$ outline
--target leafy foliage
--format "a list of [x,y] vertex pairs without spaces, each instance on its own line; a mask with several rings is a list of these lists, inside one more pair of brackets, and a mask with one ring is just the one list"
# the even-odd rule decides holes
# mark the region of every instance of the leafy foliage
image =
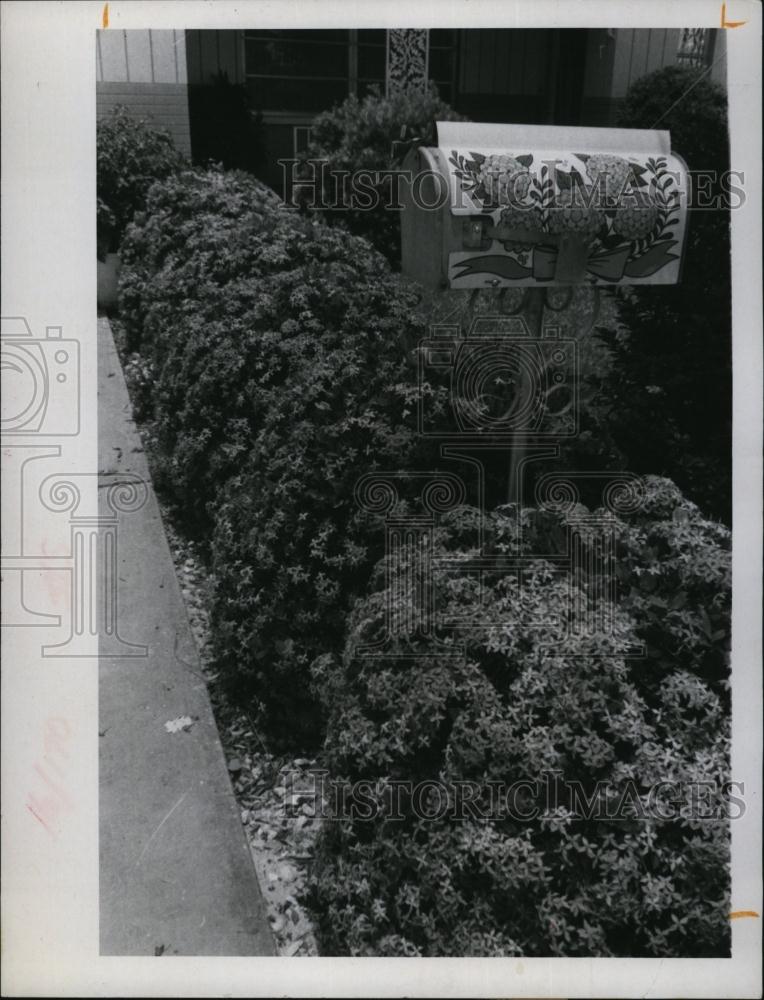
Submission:
[[327,649],[341,649],[346,608],[364,586],[384,540],[384,530],[357,509],[352,491],[358,477],[375,468],[409,467],[420,451],[411,396],[415,382],[412,349],[424,331],[417,315],[418,293],[392,274],[385,259],[348,231],[281,210],[261,184],[240,174],[191,171],[153,188],[146,213],[127,233],[120,305],[132,344],[151,362],[155,431],[164,456],[163,481],[187,527],[208,539],[214,528],[210,557],[217,579],[214,619],[220,666],[234,689],[266,718],[271,732],[297,743],[320,724],[306,669],[312,658]]
[[257,255],[249,252],[249,241],[274,225],[279,215],[280,200],[269,188],[244,172],[227,171],[214,166],[207,170],[185,169],[157,184],[147,197],[145,211],[138,213],[123,242],[120,282],[120,316],[125,325],[130,348],[160,358],[176,341],[176,325],[182,317],[198,317],[201,321],[214,315],[227,283],[246,276]]
[[99,119],[97,126],[97,176],[99,257],[103,259],[106,253],[117,251],[127,225],[131,222],[135,212],[143,209],[148,191],[153,183],[170,175],[182,166],[183,158],[175,147],[168,132],[132,115],[125,106],[116,106],[110,115]]
[[[729,522],[731,515],[731,300],[729,216],[728,208],[696,208],[690,212],[687,248],[680,284],[624,290],[619,307],[623,326],[611,342],[616,362],[606,391],[611,399],[609,430],[635,471],[659,473],[670,477],[708,512]],[[683,157],[691,171],[702,171],[709,179],[699,200],[708,204],[729,194],[724,174],[729,168],[726,95],[721,87],[685,68],[669,67],[643,77],[632,86],[619,112],[619,126],[650,129],[659,118],[659,128],[670,130],[672,149]],[[661,434],[661,449],[655,452],[655,434]]]
[[[393,145],[403,139],[432,146],[436,139],[435,123],[439,120],[454,121],[465,120],[440,98],[433,86],[427,92],[404,89],[386,97],[375,89],[361,101],[351,95],[341,105],[317,116],[311,127],[312,139],[307,158],[326,160],[323,197],[325,205],[333,205],[337,199],[332,172],[369,172],[368,186],[375,191],[376,206],[367,210],[355,208],[325,212],[330,220],[344,222],[352,232],[364,236],[398,268],[400,261],[400,212],[386,207],[397,202],[391,176],[375,179],[377,172],[401,170],[402,155]],[[311,179],[312,169],[306,165],[305,176]]]
[[[224,339],[201,384],[210,377],[229,387],[225,412],[228,440],[220,448],[217,428],[208,423],[208,440],[201,446],[214,462],[211,482],[219,482],[224,461],[231,479],[216,503],[213,563],[217,584],[213,614],[221,666],[235,688],[253,695],[275,740],[315,739],[321,733],[321,719],[307,669],[314,656],[342,648],[346,611],[363,588],[384,544],[383,524],[358,509],[353,488],[360,475],[379,468],[415,468],[423,450],[405,388],[413,382],[411,348],[422,332],[415,315],[417,293],[403,288],[366,244],[338,229],[308,224],[272,235],[268,244],[278,253],[263,283],[259,305],[247,318],[251,331],[234,352],[226,352]],[[193,449],[199,439],[194,430],[185,439]],[[195,483],[208,480],[190,465]],[[191,391],[188,406],[193,413],[196,393]]]
[[[188,528],[206,538],[214,582],[213,643],[225,687],[263,724],[274,744],[304,747],[326,735],[324,759],[332,776],[369,782],[371,801],[386,808],[394,781],[474,782],[482,806],[490,781],[534,780],[555,769],[596,797],[598,782],[637,787],[636,813],[656,782],[669,778],[682,784],[727,779],[730,532],[708,519],[668,480],[651,478],[640,511],[611,521],[618,543],[619,600],[609,634],[570,631],[571,602],[590,603],[599,581],[588,576],[586,560],[574,575],[558,565],[575,515],[523,510],[521,534],[511,507],[485,516],[486,554],[499,555],[519,545],[531,560],[521,589],[507,572],[486,573],[482,595],[467,561],[476,554],[477,511],[465,507],[444,517],[433,538],[435,555],[453,560],[452,570],[435,570],[439,609],[461,622],[442,638],[448,653],[463,644],[463,656],[411,659],[432,647],[393,639],[388,660],[360,658],[357,647],[382,636],[389,602],[400,611],[410,595],[387,590],[382,579],[385,534],[381,516],[362,511],[353,494],[358,478],[373,470],[406,472],[411,482],[397,512],[413,512],[418,499],[417,470],[436,471],[441,460],[416,429],[416,344],[426,333],[418,290],[398,279],[382,255],[344,228],[286,211],[268,189],[248,175],[214,169],[180,171],[153,185],[124,240],[120,303],[131,355],[125,370],[144,412],[153,416],[167,488]],[[723,820],[581,817],[574,802],[531,824],[504,810],[491,820],[418,819],[404,795],[403,818],[368,821],[344,812],[325,826],[312,893],[327,952],[360,954],[723,955],[728,947],[728,824]],[[448,387],[434,379],[424,387],[436,419],[449,408]],[[612,352],[595,343],[581,346],[607,370]],[[618,466],[622,456],[608,441],[600,456],[602,466]],[[590,406],[593,440],[605,407]]]
[[[626,596],[614,613],[611,633],[570,631],[570,602],[588,602],[593,579],[560,575],[547,557],[532,560],[520,589],[505,572],[488,576],[482,597],[468,560],[475,555],[476,511],[464,508],[444,517],[435,541],[435,558],[449,558],[452,568],[434,573],[439,612],[445,620],[461,622],[442,635],[441,655],[417,660],[413,655],[433,652],[429,642],[390,638],[386,660],[358,657],[358,647],[383,636],[389,601],[396,612],[401,589],[388,592],[381,580],[353,611],[343,662],[324,656],[313,667],[330,716],[324,764],[344,789],[363,788],[365,816],[334,795],[334,818],[324,825],[313,888],[325,953],[363,955],[683,956],[728,954],[728,825],[725,819],[697,819],[688,808],[687,789],[694,783],[715,782],[710,802],[723,815],[721,784],[727,779],[728,721],[722,672],[708,663],[724,656],[726,636],[704,630],[706,571],[717,602],[710,616],[726,617],[729,603],[729,534],[703,519],[668,481],[651,479],[645,512],[616,522],[624,553],[621,585]],[[520,542],[531,555],[542,542],[549,552],[567,520],[526,509],[521,537],[509,510],[485,517],[486,553],[501,554]],[[662,820],[651,806],[651,789],[666,779],[682,786],[676,819]],[[634,615],[657,593],[673,603],[678,567],[685,567],[682,603],[666,614],[650,613],[643,625]],[[510,786],[520,780],[539,783],[542,814],[524,822],[539,789],[518,788],[519,799],[491,798],[491,782]],[[644,638],[662,648],[660,659],[645,674],[643,661],[625,658],[629,649]],[[574,780],[589,799],[613,803],[599,819],[563,790]],[[655,585],[645,598],[644,545],[659,541],[648,571]],[[400,782],[435,783],[414,809],[414,798]],[[470,810],[454,813],[463,782],[470,783]],[[625,813],[619,798],[633,788]],[[459,643],[464,655],[448,657]]]

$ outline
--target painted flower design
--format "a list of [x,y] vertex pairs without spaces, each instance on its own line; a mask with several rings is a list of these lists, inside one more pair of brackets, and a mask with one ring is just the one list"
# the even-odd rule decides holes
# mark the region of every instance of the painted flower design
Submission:
[[602,225],[605,217],[603,212],[592,203],[593,199],[590,189],[583,190],[576,188],[571,190],[561,192],[555,199],[548,209],[548,228],[551,233],[556,234],[572,232],[587,236],[594,236]]
[[511,156],[494,154],[487,156],[480,166],[477,177],[478,181],[484,188],[487,199],[490,203],[502,205],[517,204],[526,197],[531,183],[531,175],[527,168]]
[[653,203],[644,203],[646,204],[620,205],[615,209],[612,226],[614,232],[628,239],[638,239],[648,236],[654,229],[658,220],[659,210],[657,205]]
[[[543,224],[543,216],[541,210],[535,206],[527,208],[512,207],[503,209],[500,216],[500,226],[512,230],[532,230],[541,231]],[[521,252],[532,249],[531,244],[511,240],[504,243],[505,248]]]
[[593,184],[604,183],[604,194],[607,199],[617,199],[623,191],[629,177],[631,168],[627,160],[617,155],[604,153],[590,156],[587,161],[586,168],[589,179]]
[[539,208],[532,206],[528,208],[512,207],[503,209],[500,216],[500,221],[503,226],[514,229],[537,230],[541,229],[542,225],[542,214]]

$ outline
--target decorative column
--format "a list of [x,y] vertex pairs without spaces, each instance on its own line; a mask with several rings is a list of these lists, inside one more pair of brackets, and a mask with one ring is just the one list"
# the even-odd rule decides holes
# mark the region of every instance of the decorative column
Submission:
[[428,81],[429,31],[425,29],[388,29],[387,37],[386,91],[388,95],[408,89],[426,90]]

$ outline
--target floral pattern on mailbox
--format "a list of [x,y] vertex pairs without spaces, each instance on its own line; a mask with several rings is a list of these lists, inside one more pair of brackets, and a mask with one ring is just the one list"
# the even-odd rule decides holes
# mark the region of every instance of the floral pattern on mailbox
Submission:
[[448,254],[448,281],[453,288],[517,285],[586,283],[609,284],[677,283],[679,276],[686,226],[686,170],[681,160],[671,155],[621,154],[609,153],[466,150],[440,150],[447,155],[452,215],[465,217],[462,248]]

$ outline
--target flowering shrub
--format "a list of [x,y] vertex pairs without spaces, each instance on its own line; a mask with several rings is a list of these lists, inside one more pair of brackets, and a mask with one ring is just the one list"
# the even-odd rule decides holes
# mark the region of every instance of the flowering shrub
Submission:
[[100,119],[97,124],[97,177],[99,258],[117,250],[125,230],[135,212],[143,209],[148,191],[153,183],[174,173],[183,164],[183,158],[174,145],[169,133],[133,116],[124,106],[117,106],[110,115]]
[[[706,956],[729,954],[728,821],[724,818],[729,728],[723,678],[714,658],[725,653],[726,637],[713,627],[729,613],[729,537],[724,528],[709,523],[665,480],[649,480],[645,511],[616,522],[624,553],[621,568],[623,599],[608,634],[577,634],[569,629],[571,602],[587,603],[592,580],[560,574],[547,558],[533,560],[519,589],[506,573],[488,574],[482,598],[467,561],[475,555],[475,511],[462,509],[445,516],[435,539],[435,556],[449,558],[451,569],[436,568],[434,583],[440,615],[457,624],[442,634],[440,656],[416,659],[413,654],[433,653],[430,642],[389,638],[387,659],[363,658],[357,649],[384,636],[388,607],[398,609],[401,589],[387,591],[381,580],[353,611],[342,663],[327,655],[316,662],[313,674],[330,713],[324,763],[342,789],[355,788],[356,798],[333,793],[334,818],[324,825],[313,882],[313,903],[320,921],[324,953],[361,955]],[[530,554],[540,539],[548,552],[566,519],[526,510],[520,539],[513,519],[500,512],[485,517],[486,554],[500,554],[518,542]],[[683,606],[639,622],[646,574],[656,582],[650,593],[673,603],[679,569],[683,567]],[[661,658],[649,668],[625,655],[642,639],[661,647]],[[709,634],[703,629],[706,574],[716,597]],[[691,787],[707,781],[714,787],[700,810],[693,806]],[[671,781],[679,791],[672,811],[656,784]],[[493,796],[492,789],[513,787],[514,795]],[[656,547],[646,562],[644,545]]]
[[[348,97],[341,105],[317,116],[310,128],[312,139],[307,158],[326,160],[324,196],[324,203],[331,206],[336,200],[335,184],[330,172],[369,172],[368,185],[375,193],[376,207],[368,210],[352,209],[326,212],[329,219],[343,221],[352,232],[363,235],[397,267],[400,262],[400,212],[384,207],[395,201],[391,196],[392,181],[389,175],[374,182],[376,172],[400,170],[403,156],[392,148],[404,132],[408,140],[416,139],[418,144],[433,145],[436,139],[435,123],[439,120],[456,121],[465,119],[439,98],[436,88],[426,90],[402,90],[386,96],[374,90],[360,102],[355,96]],[[306,177],[310,178],[312,168],[306,167]]]

